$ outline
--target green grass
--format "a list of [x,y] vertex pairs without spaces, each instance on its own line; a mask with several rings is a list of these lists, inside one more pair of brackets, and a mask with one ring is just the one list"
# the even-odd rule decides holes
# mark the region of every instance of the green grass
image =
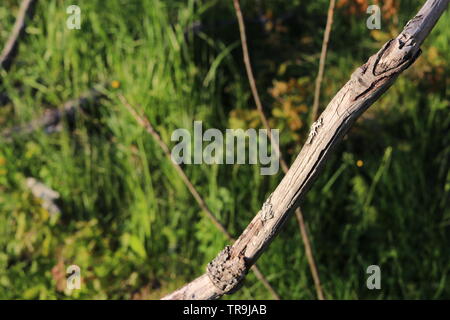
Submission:
[[[75,126],[54,134],[41,132],[15,137],[11,143],[0,139],[0,298],[61,299],[158,298],[204,272],[205,266],[228,242],[206,218],[161,150],[118,102],[119,92],[147,115],[168,145],[173,129],[192,128],[193,120],[202,120],[204,127],[227,129],[237,123],[247,127],[261,125],[252,123],[253,104],[241,60],[237,25],[218,22],[234,18],[231,4],[217,1],[113,1],[81,0],[76,3],[82,8],[82,30],[68,30],[65,26],[67,1],[40,1],[17,60],[9,72],[0,71],[0,89],[8,94],[12,103],[0,108],[1,129],[26,122],[97,85],[119,80],[120,88],[105,87],[106,97],[78,116]],[[450,298],[449,264],[450,127],[448,82],[449,12],[445,13],[423,46],[423,55],[357,123],[329,161],[304,203],[303,208],[326,297],[336,299]],[[287,5],[275,0],[262,7],[280,17],[284,11],[300,10],[302,18],[286,24],[288,32],[270,31],[264,35],[253,22],[248,24],[250,44],[260,90],[272,124],[281,130],[281,139],[286,156],[291,162],[306,139],[308,112],[299,114],[303,125],[294,131],[289,127],[290,115],[279,116],[274,110],[284,105],[267,91],[274,81],[287,82],[290,78],[301,84],[287,93],[296,103],[311,107],[322,32],[328,1]],[[184,169],[207,203],[234,236],[239,235],[283,176],[261,176],[257,165],[185,165]],[[354,70],[382,45],[365,27],[365,14],[349,18],[343,7],[336,11],[323,87],[322,106],[327,103]],[[277,291],[284,299],[314,299],[316,295],[296,223],[292,218],[257,263]],[[25,186],[25,178],[32,176],[60,193],[61,216],[52,218]],[[228,298],[271,299],[270,295],[251,273],[242,289]],[[6,42],[19,1],[7,1],[0,6],[0,43]],[[80,265],[83,282],[80,291],[65,292],[65,268],[72,264]],[[384,19],[382,33],[398,30],[418,9],[402,2],[397,23]],[[378,263],[382,271],[382,291],[366,289],[366,267]],[[197,20],[207,27],[196,35],[185,31]],[[242,7],[245,15],[256,19],[258,9],[251,4]]]

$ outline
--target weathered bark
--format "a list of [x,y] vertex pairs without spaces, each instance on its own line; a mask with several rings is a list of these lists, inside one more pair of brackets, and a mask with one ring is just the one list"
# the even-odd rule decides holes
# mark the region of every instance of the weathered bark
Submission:
[[[160,147],[165,155],[171,163],[186,186],[206,216],[213,224],[229,241],[234,242],[235,240],[225,227],[216,217],[208,206],[205,201],[190,180],[180,165],[174,162],[172,162],[170,149],[161,138],[159,134],[148,119],[138,114],[135,109],[131,106],[123,95],[119,94],[119,98],[125,107],[135,119],[154,139]],[[254,271],[255,275],[268,290],[276,300],[280,300],[279,296],[259,269],[255,263],[251,268]]]
[[183,287],[170,294],[162,299],[216,299],[227,293],[233,293],[239,286],[246,273],[274,238],[288,217],[300,203],[311,186],[334,147],[338,144],[355,120],[391,86],[400,73],[410,66],[420,54],[420,46],[448,5],[449,0],[428,0],[414,18],[410,20],[398,37],[389,41],[363,65],[352,74],[350,79],[332,100],[316,122],[312,126],[308,140],[288,172],[275,190],[266,201],[263,206],[232,247],[226,248],[208,265],[207,272]]

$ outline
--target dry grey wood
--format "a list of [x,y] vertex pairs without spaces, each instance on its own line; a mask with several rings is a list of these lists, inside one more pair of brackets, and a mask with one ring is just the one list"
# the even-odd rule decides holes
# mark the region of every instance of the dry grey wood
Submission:
[[20,38],[23,36],[26,25],[27,19],[29,19],[33,16],[34,12],[34,8],[37,0],[23,0],[20,7],[18,15],[11,34],[0,56],[0,68],[7,70],[9,69],[18,51],[18,47],[20,42]]
[[[238,239],[229,250],[227,260],[243,257],[247,271],[250,266],[257,260],[279,231],[285,221],[305,196],[334,147],[338,144],[355,120],[391,86],[400,73],[410,66],[420,54],[420,46],[448,5],[449,0],[428,0],[414,18],[408,22],[404,29],[397,38],[389,41],[363,65],[352,74],[350,79],[334,97],[311,130],[310,137],[288,172],[263,206],[270,209],[269,215],[263,210],[256,215]],[[167,300],[194,299],[219,299],[225,292],[212,283],[208,271],[188,284],[163,298]],[[229,292],[233,292],[239,286],[239,280],[235,286],[230,286]],[[236,274],[236,281],[241,279],[241,274]],[[223,255],[222,251],[219,256]]]

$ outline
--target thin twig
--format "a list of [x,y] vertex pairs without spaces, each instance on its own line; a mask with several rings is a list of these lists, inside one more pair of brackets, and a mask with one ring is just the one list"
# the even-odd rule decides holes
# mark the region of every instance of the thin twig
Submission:
[[34,7],[37,1],[38,0],[23,0],[20,7],[18,15],[11,34],[0,56],[0,67],[8,71],[11,66],[13,61],[17,54],[20,41],[21,37],[23,37],[26,25],[27,19],[31,19],[34,13]]
[[[138,123],[140,125],[153,137],[163,151],[165,155],[176,170],[190,192],[206,215],[216,227],[221,232],[226,236],[229,241],[234,242],[235,240],[232,236],[222,224],[215,216],[209,208],[204,200],[194,186],[181,167],[171,159],[171,153],[168,147],[154,128],[147,118],[139,115],[122,94],[119,94],[119,99],[125,107]],[[256,276],[268,290],[276,300],[280,300],[279,296],[259,269],[255,264],[252,268]]]
[[331,29],[333,22],[333,17],[335,4],[335,0],[330,0],[327,17],[327,20],[323,40],[320,58],[318,74],[316,80],[315,85],[315,89],[313,105],[311,115],[310,122],[311,124],[316,120],[319,109],[319,104],[321,88],[321,83],[322,83],[325,64],[327,52],[328,45]]
[[[250,60],[248,51],[246,35],[245,30],[245,26],[242,14],[238,0],[233,0],[234,5],[239,24],[240,34],[242,46],[243,54],[243,58],[249,82],[254,99],[256,104],[257,110],[263,123],[263,124],[267,131],[270,139],[273,140],[269,124],[265,116],[256,85],[254,78]],[[287,172],[288,168],[281,155],[278,144],[274,143],[274,148],[281,162],[283,168],[283,163],[284,161],[284,166]]]
[[210,263],[207,272],[162,299],[169,300],[196,299],[196,300],[217,299],[226,294],[235,292],[244,279],[249,267],[253,265],[269,246],[293,211],[303,200],[331,155],[358,117],[380,98],[392,85],[401,73],[414,63],[421,53],[420,46],[448,6],[450,0],[427,0],[415,17],[409,21],[401,33],[395,38],[384,44],[382,48],[352,73],[349,80],[334,97],[320,116],[318,122],[312,126],[308,139],[288,172],[273,192],[266,200],[261,209],[255,216],[233,245],[225,247]]
[[[245,24],[239,2],[239,0],[233,0],[236,13],[239,25],[244,61],[248,78],[254,99],[262,122],[268,133],[271,142],[279,156],[281,167],[285,175],[288,171],[288,166],[282,155],[280,147],[275,139],[272,139],[271,129],[268,121],[264,113],[263,107],[259,96],[250,61],[246,37]],[[310,242],[304,220],[303,214],[300,207],[295,210],[295,215],[299,226],[301,237],[303,241],[308,262],[315,286],[317,296],[319,300],[324,300],[324,295],[322,289],[320,280]]]

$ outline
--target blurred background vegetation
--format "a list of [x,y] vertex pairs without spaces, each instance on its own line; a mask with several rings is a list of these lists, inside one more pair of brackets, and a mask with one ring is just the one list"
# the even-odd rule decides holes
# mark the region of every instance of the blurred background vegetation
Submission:
[[[262,128],[251,94],[242,60],[237,21],[231,0],[61,1],[39,1],[17,59],[9,72],[0,69],[0,92],[8,94],[10,101],[0,108],[0,129],[24,124],[99,84],[106,84],[105,97],[76,115],[76,122],[50,134],[44,130],[0,139],[0,299],[157,299],[203,273],[206,264],[228,243],[202,212],[158,146],[130,116],[117,98],[118,92],[144,111],[169,146],[171,132],[177,128],[192,128],[193,120],[202,120],[205,128]],[[447,10],[423,45],[423,55],[372,108],[360,118],[328,163],[302,205],[325,295],[328,299],[450,298],[450,185],[449,162],[450,156],[449,70],[449,14]],[[305,140],[329,1],[241,0],[256,80],[271,126],[280,129],[281,147],[288,162],[292,162]],[[399,32],[420,6],[422,1],[390,0],[337,0],[321,96],[322,110],[349,77],[351,72]],[[258,165],[185,165],[185,171],[221,222],[237,237],[284,175],[260,176]],[[261,269],[283,299],[315,299],[316,295],[295,218],[291,219],[258,262]],[[26,185],[26,178],[32,177],[59,193],[56,203],[61,213],[51,213]],[[19,0],[2,0],[0,7],[0,44],[6,43],[19,8]],[[271,299],[269,292],[250,273],[242,289],[228,298],[251,299]],[[378,3],[382,9],[381,31],[366,29],[366,5]],[[382,267],[381,290],[367,290],[365,269],[374,263]],[[73,263],[81,267],[82,290],[66,290],[66,268]],[[68,30],[66,8],[73,3],[81,7],[81,30]]]

